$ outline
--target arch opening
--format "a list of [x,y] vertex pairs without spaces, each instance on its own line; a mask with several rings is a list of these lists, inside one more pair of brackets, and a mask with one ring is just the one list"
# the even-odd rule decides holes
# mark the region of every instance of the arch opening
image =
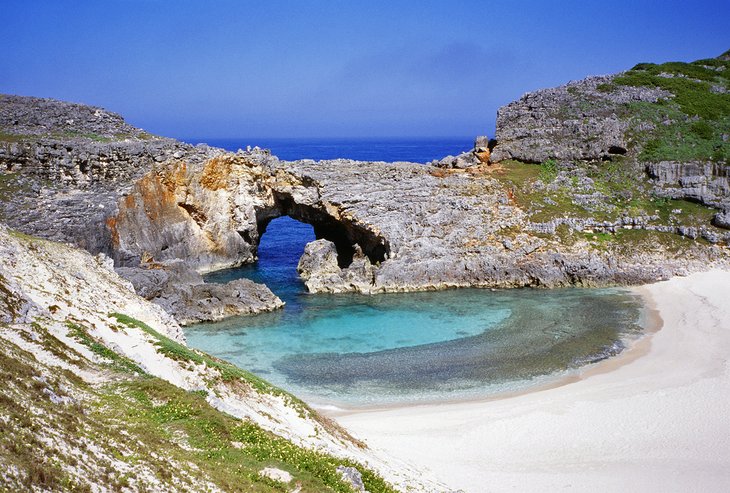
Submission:
[[265,233],[269,224],[273,219],[283,216],[288,216],[297,221],[311,225],[316,239],[325,239],[333,242],[337,251],[338,264],[342,269],[351,265],[356,251],[355,245],[359,246],[363,253],[374,264],[384,261],[389,253],[389,247],[385,239],[366,228],[347,220],[335,218],[326,212],[316,207],[297,203],[289,194],[274,192],[275,205],[273,209],[257,211],[257,231],[259,241]]

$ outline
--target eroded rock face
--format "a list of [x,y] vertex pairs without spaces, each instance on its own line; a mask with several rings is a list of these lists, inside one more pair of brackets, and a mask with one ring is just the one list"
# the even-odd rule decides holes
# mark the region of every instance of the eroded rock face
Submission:
[[629,102],[653,102],[670,96],[669,92],[654,88],[621,86],[620,90],[605,93],[597,88],[604,84],[610,84],[615,76],[588,77],[559,87],[527,93],[518,100],[499,109],[497,114],[496,129],[497,144],[492,153],[491,159],[495,162],[510,159],[538,163],[551,159],[566,160],[595,160],[614,155],[627,154],[629,147],[629,138],[626,133],[629,128],[629,122],[621,117],[622,106]]
[[128,124],[118,115],[99,108],[47,99],[0,95],[0,129],[6,137],[0,140],[0,221],[26,233],[79,246],[93,253],[114,254],[111,232],[104,222],[116,212],[119,201],[129,190],[134,182],[146,173],[157,163],[184,157],[187,162],[204,161],[217,152],[206,146],[191,146],[172,139],[153,136]]
[[364,255],[359,245],[355,245],[355,251],[351,262],[347,267],[341,268],[338,264],[338,254],[334,243],[324,239],[320,239],[307,244],[298,265],[297,270],[309,291],[314,292],[342,293],[355,291],[367,293],[374,289],[375,277],[375,270],[369,258]]
[[707,162],[681,162],[663,161],[658,163],[650,163],[646,165],[646,172],[655,182],[657,186],[657,193],[663,196],[687,199],[720,208],[730,208],[730,167],[726,164]]
[[719,227],[726,229],[730,229],[730,211],[725,210],[716,214],[713,219],[713,224]]
[[341,270],[338,263],[336,246],[330,241],[324,239],[320,239],[309,243],[305,246],[305,250],[298,263],[297,271],[302,279],[306,282],[318,277],[326,279],[340,274]]
[[[506,170],[480,162],[473,152],[467,153],[468,167],[451,163],[447,168],[408,163],[363,162],[344,160],[284,162],[259,149],[229,153],[222,150],[187,146],[185,154],[138,168],[139,175],[117,191],[92,185],[107,183],[97,174],[89,187],[65,185],[47,192],[49,212],[32,211],[25,229],[38,234],[38,225],[49,226],[48,237],[58,232],[80,245],[95,231],[108,239],[107,248],[117,267],[139,268],[157,264],[166,270],[182,260],[191,271],[187,275],[254,262],[260,237],[271,219],[284,215],[312,224],[318,241],[308,247],[299,267],[310,291],[371,293],[439,289],[464,286],[501,287],[623,284],[652,281],[724,258],[721,250],[692,245],[680,254],[665,248],[638,252],[589,248],[580,235],[565,243],[557,233],[562,226],[575,231],[588,228],[610,231],[647,226],[652,219],[623,216],[609,222],[591,216],[546,218],[536,223],[533,212],[515,200],[515,191],[494,175]],[[243,300],[252,306],[274,306],[277,301],[238,285],[212,287],[189,280],[182,289],[170,288],[174,283],[155,274],[139,284],[138,288],[186,321],[196,318],[207,320],[242,310],[227,308],[229,299]],[[527,161],[540,161],[544,156],[530,153],[535,149],[554,155],[553,149],[585,160],[620,151],[625,142],[614,139],[620,132],[576,121],[576,133],[563,124],[500,142],[503,151]],[[523,99],[513,107],[514,127],[530,121],[544,123],[543,115],[560,109],[562,102],[579,106],[606,78],[594,78]],[[663,96],[655,90],[638,89],[601,95],[609,103],[652,100]],[[693,225],[670,226],[686,237],[709,236]],[[13,176],[28,180],[32,188],[39,182],[21,166]],[[589,118],[610,123],[611,118],[596,109]],[[98,196],[104,199],[103,209],[84,202]],[[553,131],[566,140],[543,145]],[[595,196],[576,196],[573,204],[590,203]],[[13,200],[11,208],[19,208],[25,202]],[[724,241],[713,230],[711,241]],[[196,297],[219,301],[196,303]]]

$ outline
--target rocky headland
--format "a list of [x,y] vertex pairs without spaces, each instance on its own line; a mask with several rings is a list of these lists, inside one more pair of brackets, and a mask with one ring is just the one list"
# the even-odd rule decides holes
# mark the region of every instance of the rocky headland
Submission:
[[[427,165],[412,163],[376,163],[345,160],[285,162],[260,149],[231,152],[153,137],[125,124],[119,116],[64,103],[6,96],[3,107],[5,135],[12,135],[0,159],[5,166],[4,188],[13,190],[0,211],[7,224],[29,234],[69,242],[95,253],[106,253],[145,296],[162,304],[183,322],[217,319],[230,314],[274,309],[282,303],[264,287],[253,285],[209,289],[190,270],[200,273],[255,262],[259,240],[273,218],[286,215],[313,225],[318,241],[307,248],[299,268],[309,291],[369,293],[439,289],[464,286],[501,287],[634,284],[666,278],[727,261],[729,185],[728,180],[728,62],[725,56],[691,63],[643,64],[621,74],[587,79],[532,93],[498,110],[496,140],[478,138],[473,152]],[[85,137],[61,140],[59,127]],[[199,288],[178,290],[172,287],[186,284]],[[68,117],[41,118],[44,112]]]

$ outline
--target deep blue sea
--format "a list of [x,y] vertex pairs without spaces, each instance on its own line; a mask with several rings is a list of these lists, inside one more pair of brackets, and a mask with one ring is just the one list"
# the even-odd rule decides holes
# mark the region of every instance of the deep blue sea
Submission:
[[[437,292],[370,295],[332,295],[307,293],[295,270],[306,243],[315,239],[312,227],[284,216],[271,222],[261,240],[258,263],[206,275],[208,282],[223,282],[244,276],[267,285],[286,302],[285,308],[273,313],[233,318],[219,323],[195,325],[185,329],[189,344],[250,370],[277,385],[315,403],[342,406],[378,405],[399,402],[434,401],[478,397],[519,390],[551,381],[587,363],[601,360],[621,350],[626,339],[641,335],[642,305],[635,295],[620,289],[502,290],[461,289]],[[428,155],[418,141],[393,140],[392,149],[380,140],[376,150],[369,148],[369,141],[350,141],[337,148],[338,141],[303,142],[279,140],[278,149],[275,142],[207,142],[233,150],[246,145],[270,146],[273,152],[286,159],[347,157],[356,159],[425,161],[460,152],[457,141],[432,142],[434,154]],[[468,149],[470,139],[463,139]]]
[[284,160],[312,159],[319,160],[341,158],[369,161],[406,161],[424,163],[450,155],[456,155],[473,148],[473,137],[427,138],[412,139],[396,138],[340,139],[266,138],[242,139],[210,139],[192,138],[181,139],[191,144],[204,143],[234,152],[247,146],[270,149],[273,154]]

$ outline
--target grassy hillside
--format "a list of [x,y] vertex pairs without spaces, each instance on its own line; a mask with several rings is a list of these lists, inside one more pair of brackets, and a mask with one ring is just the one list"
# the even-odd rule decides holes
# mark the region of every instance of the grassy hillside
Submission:
[[[338,465],[358,467],[369,492],[392,491],[377,475],[354,463],[300,447],[261,428],[249,421],[236,419],[213,408],[206,401],[207,391],[188,392],[148,374],[133,362],[91,337],[82,324],[68,321],[68,333],[98,357],[95,361],[67,346],[37,322],[27,331],[0,327],[0,375],[5,383],[0,390],[0,458],[4,469],[0,478],[0,490],[21,491],[37,488],[53,491],[92,491],[99,487],[119,492],[128,488],[143,491],[289,491],[296,487],[313,492],[327,491],[350,492],[352,487],[343,482],[337,470]],[[262,472],[267,466],[289,472],[294,479],[287,484],[266,477]],[[61,371],[44,364],[47,359],[66,367]],[[79,375],[93,377],[99,384],[91,384]],[[10,342],[14,335],[19,337],[18,343]],[[164,339],[169,347],[175,344],[168,339]]]
[[660,100],[656,103],[638,102],[627,105],[625,117],[652,123],[654,129],[636,130],[637,136],[646,138],[646,142],[639,156],[641,160],[653,162],[665,160],[681,161],[708,160],[723,164],[730,164],[730,60],[727,53],[717,58],[698,60],[690,63],[670,62],[661,64],[641,63],[615,78],[612,83],[601,85],[598,89],[607,92],[618,90],[618,86],[638,86],[655,87],[669,91],[674,97]]

